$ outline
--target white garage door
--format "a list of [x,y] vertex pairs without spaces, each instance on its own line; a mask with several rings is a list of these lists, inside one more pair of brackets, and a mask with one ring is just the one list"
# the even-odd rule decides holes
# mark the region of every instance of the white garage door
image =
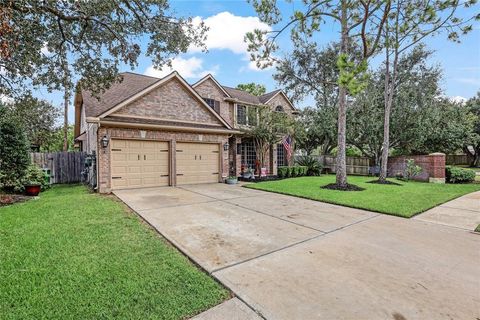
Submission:
[[112,189],[132,188],[162,186],[167,186],[169,183],[169,147],[168,142],[152,141],[125,140],[111,139],[111,185]]
[[177,142],[176,147],[176,173],[177,185],[187,184],[208,183],[219,182],[220,166],[220,159],[219,144],[197,143],[185,143]]

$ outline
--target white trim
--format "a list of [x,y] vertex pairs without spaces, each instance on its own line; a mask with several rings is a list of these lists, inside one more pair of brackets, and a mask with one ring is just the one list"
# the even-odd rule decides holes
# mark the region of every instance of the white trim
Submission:
[[194,88],[202,83],[208,79],[211,79],[220,89],[227,97],[231,98],[231,97],[228,93],[218,82],[211,74],[207,74],[207,75],[192,85],[192,88]]
[[125,100],[101,114],[98,118],[103,118],[109,115],[127,105],[135,101],[150,92],[164,84],[170,80],[174,78],[178,79],[198,100],[201,104],[223,124],[230,130],[231,126],[213,110],[211,108],[193,88],[175,71],[174,71],[167,76],[154,83],[138,93]]
[[179,120],[175,119],[161,118],[145,116],[134,115],[126,114],[121,114],[117,113],[111,116],[114,116],[112,117],[130,118],[134,119],[151,120],[155,120],[172,122],[179,123],[192,124],[209,125],[213,126],[224,127],[220,124],[216,123],[204,123],[196,121]]
[[294,111],[298,111],[294,106],[286,95],[282,90],[280,90],[275,94],[268,100],[263,104],[266,104],[270,102],[270,101],[280,93],[282,94],[289,104]]
[[226,129],[216,129],[193,127],[185,127],[166,125],[149,124],[122,122],[113,121],[105,120],[101,120],[100,124],[106,126],[131,128],[140,129],[140,128],[153,129],[158,129],[168,131],[191,132],[202,133],[230,134],[237,134],[242,133],[236,130]]

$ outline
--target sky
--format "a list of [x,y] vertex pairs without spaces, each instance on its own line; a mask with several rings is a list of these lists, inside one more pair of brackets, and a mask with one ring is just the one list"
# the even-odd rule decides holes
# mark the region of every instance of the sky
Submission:
[[[177,70],[188,82],[193,83],[210,72],[221,84],[234,87],[240,83],[254,82],[264,84],[269,92],[277,88],[272,76],[275,70],[271,68],[266,70],[260,70],[250,61],[246,50],[247,46],[243,40],[245,33],[256,28],[266,29],[270,28],[259,20],[252,6],[247,1],[227,0],[220,1],[200,0],[170,0],[171,9],[175,11],[178,16],[189,16],[194,17],[194,21],[204,20],[209,29],[206,44],[209,52],[202,52],[197,48],[190,48],[188,52],[177,56],[173,61],[173,69]],[[444,71],[444,77],[441,83],[445,96],[467,98],[473,97],[480,88],[480,26],[478,23],[472,32],[462,38],[460,44],[446,40],[446,35],[440,35],[434,38],[429,38],[425,42],[428,48],[435,51],[430,63],[441,65]],[[172,69],[166,68],[159,70],[153,69],[150,57],[140,56],[138,67],[132,70],[124,65],[120,71],[129,71],[152,76],[161,77],[171,72]],[[322,45],[339,38],[337,25],[330,23],[322,26],[317,41]],[[60,106],[62,102],[62,96],[60,92],[49,93],[41,88],[36,95]],[[302,5],[298,0],[290,3],[281,2],[280,6],[282,13],[289,17],[295,8]],[[280,40],[281,52],[288,53],[291,47],[287,32]],[[467,12],[463,10],[462,15],[466,17],[480,11],[478,5]],[[300,108],[313,103],[310,98],[300,103]],[[70,111],[69,121],[73,123],[73,106]]]

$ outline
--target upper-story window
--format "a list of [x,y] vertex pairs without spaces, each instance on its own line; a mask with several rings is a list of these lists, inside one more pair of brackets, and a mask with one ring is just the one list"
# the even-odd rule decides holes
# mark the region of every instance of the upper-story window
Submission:
[[275,111],[278,112],[284,112],[284,110],[283,106],[279,105],[277,107],[276,105]]
[[252,106],[238,105],[236,107],[236,116],[237,120],[236,123],[240,125],[246,125],[253,126],[257,125],[258,119],[258,111],[257,107]]
[[213,109],[218,113],[220,113],[220,102],[216,100],[209,98],[203,98],[204,101]]
[[247,107],[244,105],[237,105],[237,123],[241,125],[247,125]]

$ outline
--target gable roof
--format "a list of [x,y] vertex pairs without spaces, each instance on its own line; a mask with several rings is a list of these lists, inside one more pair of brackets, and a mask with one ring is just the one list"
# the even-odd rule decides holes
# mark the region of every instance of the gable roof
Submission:
[[260,96],[259,95],[259,100],[264,104],[271,100],[274,96],[282,90],[278,89],[273,91]]
[[202,97],[175,71],[174,71],[162,79],[133,73],[122,73],[123,81],[112,85],[107,91],[102,94],[100,100],[96,99],[86,90],[83,100],[87,117],[98,117],[102,118],[107,116],[119,109],[138,99],[171,79],[176,78],[195,98],[227,128],[231,129],[230,125],[202,99]]
[[87,90],[82,90],[83,104],[85,108],[85,113],[86,117],[97,117],[120,103],[130,97],[144,90],[144,89],[161,80],[162,79],[153,77],[127,72],[119,74],[124,79],[120,82],[113,83],[104,93],[100,95],[100,101]]
[[197,83],[192,84],[192,88],[194,88],[196,87],[205,81],[209,79],[213,81],[216,85],[226,96],[231,98],[230,94],[226,91],[224,87],[218,83],[218,82],[211,74],[207,74],[206,76],[196,82]]

